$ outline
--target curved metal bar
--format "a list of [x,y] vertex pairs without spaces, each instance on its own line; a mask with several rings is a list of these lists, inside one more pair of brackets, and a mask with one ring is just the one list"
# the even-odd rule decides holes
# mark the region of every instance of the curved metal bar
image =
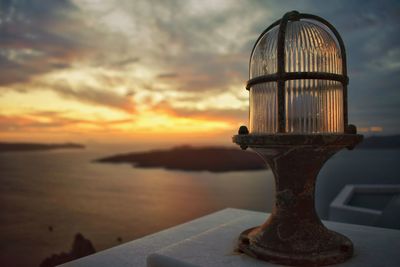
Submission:
[[[263,36],[273,28],[279,25],[282,19],[279,19],[273,23],[262,32],[257,39],[251,51],[249,62],[249,78],[250,76],[250,71],[251,63],[251,59],[254,53],[256,47]],[[299,20],[301,14],[297,11],[290,11],[292,12],[288,12],[284,15],[288,15],[291,21],[292,20]]]
[[251,64],[251,60],[257,45],[264,35],[271,30],[271,29],[280,24],[281,19],[280,19],[276,21],[267,28],[260,34],[255,43],[253,46],[250,56],[249,63],[249,78],[250,76]]
[[285,41],[286,29],[288,21],[292,19],[298,20],[300,14],[296,11],[292,11],[285,14],[284,15],[281,20],[279,26],[277,45],[277,74],[279,78],[278,81],[277,101],[278,103],[277,112],[278,128],[278,132],[282,133],[286,132],[286,115],[285,111],[286,107],[285,98],[285,81],[286,80],[282,79],[285,73]]
[[[288,20],[292,20],[309,19],[318,21],[328,27],[332,32],[336,38],[338,42],[341,53],[342,59],[342,73],[347,76],[347,59],[346,52],[343,40],[338,32],[335,27],[326,20],[318,16],[310,14],[302,13],[300,13],[296,11],[292,11],[285,14],[284,17],[287,16]],[[264,35],[277,25],[281,25],[280,24],[283,18],[276,21],[263,31],[257,39],[253,47],[250,55],[249,66],[249,78],[250,76],[250,72],[251,60],[257,45]]]
[[332,32],[336,38],[338,42],[341,53],[342,59],[342,73],[347,76],[347,61],[346,52],[343,40],[338,32],[335,27],[326,20],[320,17],[315,15],[302,13],[300,16],[301,18],[314,20],[318,21],[328,27]]
[[337,81],[342,83],[343,87],[347,85],[348,81],[348,77],[343,75],[336,74],[323,72],[287,72],[280,75],[278,73],[274,74],[260,76],[253,78],[247,81],[246,88],[248,90],[253,86],[260,83],[271,82],[277,82],[282,81],[284,82],[288,80],[310,79],[323,80],[328,80]]
[[[335,36],[338,42],[341,51],[342,61],[342,74],[346,76],[347,76],[347,61],[346,52],[343,40],[338,32],[335,27],[326,20],[318,16],[310,14],[301,14],[302,18],[315,20],[327,26]],[[347,93],[347,84],[343,86],[343,112],[344,126],[345,132],[348,127],[348,114]]]

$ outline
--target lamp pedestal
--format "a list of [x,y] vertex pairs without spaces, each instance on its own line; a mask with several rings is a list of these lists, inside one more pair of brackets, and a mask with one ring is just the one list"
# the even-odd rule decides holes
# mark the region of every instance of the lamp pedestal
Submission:
[[246,230],[240,235],[238,244],[239,250],[250,256],[275,263],[294,266],[322,266],[344,262],[353,255],[353,243],[346,237],[338,233],[331,231],[325,227],[317,216],[314,205],[314,195],[316,178],[324,163],[334,154],[345,147],[352,148],[362,140],[362,136],[355,134],[334,134],[300,135],[285,134],[263,135],[244,134],[234,136],[232,140],[243,148],[249,147],[256,151],[270,166],[275,176],[276,192],[275,206],[270,216],[263,225]]

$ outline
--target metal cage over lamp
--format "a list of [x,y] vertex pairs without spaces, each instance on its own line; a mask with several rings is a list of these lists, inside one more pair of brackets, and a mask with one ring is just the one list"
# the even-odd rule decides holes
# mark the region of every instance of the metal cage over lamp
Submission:
[[347,237],[329,230],[322,224],[315,211],[314,202],[315,183],[319,171],[327,160],[338,151],[344,148],[351,149],[362,140],[363,136],[356,134],[356,126],[348,125],[347,112],[347,87],[348,83],[345,48],[342,40],[336,29],[324,19],[317,16],[293,11],[287,13],[263,32],[256,42],[251,53],[249,68],[249,79],[246,88],[250,93],[250,110],[249,114],[250,132],[245,126],[241,126],[238,134],[232,138],[243,149],[249,147],[257,152],[271,168],[275,176],[276,195],[275,206],[270,216],[264,224],[247,230],[240,235],[238,244],[239,250],[253,257],[276,263],[297,266],[321,266],[343,262],[352,256],[353,244]]
[[[339,34],[333,26],[325,20],[315,15],[303,14],[294,11],[286,14],[263,32],[255,43],[250,57],[249,72],[250,79],[246,87],[250,92],[250,133],[343,133],[347,127],[347,87],[348,81],[346,65],[346,54],[343,42]],[[264,112],[266,106],[269,113]]]

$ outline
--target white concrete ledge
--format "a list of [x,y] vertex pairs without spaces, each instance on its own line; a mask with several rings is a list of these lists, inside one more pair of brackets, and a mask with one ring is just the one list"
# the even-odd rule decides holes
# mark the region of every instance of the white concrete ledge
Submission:
[[[265,267],[277,265],[259,261],[242,254],[234,253],[237,238],[240,232],[248,228],[261,224],[269,214],[251,211],[234,209],[226,209],[221,211],[160,232],[92,255],[63,265],[65,267],[111,266],[118,267],[136,266],[143,267],[189,267],[200,266]],[[334,266],[347,267],[355,266],[382,267],[400,267],[400,231],[380,228],[331,222],[324,222],[328,228],[344,234],[351,238],[355,247],[355,254],[353,258],[342,264]]]
[[[92,266],[96,267],[107,266],[121,267],[126,266],[146,266],[146,260],[147,256],[167,246],[192,237],[199,234],[227,221],[231,220],[243,215],[244,210],[234,209],[224,209],[224,210],[204,216],[189,222],[152,234],[145,237],[128,242],[123,244],[71,262],[59,266],[68,267],[87,267]],[[213,216],[217,214],[219,216]]]
[[400,194],[400,184],[393,184],[389,185],[383,184],[349,184],[344,187],[332,202],[329,209],[329,219],[334,221],[358,224],[368,225],[372,226],[377,225],[382,216],[384,212],[384,209],[380,210],[375,209],[366,207],[360,207],[351,205],[350,203],[355,194],[359,193],[368,194],[372,196],[375,194],[385,194],[395,196]]

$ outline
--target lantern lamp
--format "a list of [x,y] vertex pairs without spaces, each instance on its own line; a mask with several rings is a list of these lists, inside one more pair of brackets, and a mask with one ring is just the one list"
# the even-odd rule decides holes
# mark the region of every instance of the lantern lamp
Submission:
[[245,126],[241,126],[238,135],[233,136],[233,141],[243,149],[250,147],[262,157],[270,167],[275,177],[276,196],[274,209],[264,224],[244,231],[239,237],[238,246],[239,250],[250,256],[275,263],[294,266],[322,266],[343,262],[353,255],[353,244],[348,238],[325,227],[315,211],[314,200],[315,183],[319,171],[329,158],[343,148],[351,149],[362,140],[363,136],[356,133],[356,126],[348,125],[347,112],[347,87],[348,81],[346,63],[346,56],[344,44],[338,32],[331,24],[321,17],[292,11],[287,13],[263,32],[256,42],[251,53],[249,67],[249,80],[246,87],[249,92],[249,129]]

